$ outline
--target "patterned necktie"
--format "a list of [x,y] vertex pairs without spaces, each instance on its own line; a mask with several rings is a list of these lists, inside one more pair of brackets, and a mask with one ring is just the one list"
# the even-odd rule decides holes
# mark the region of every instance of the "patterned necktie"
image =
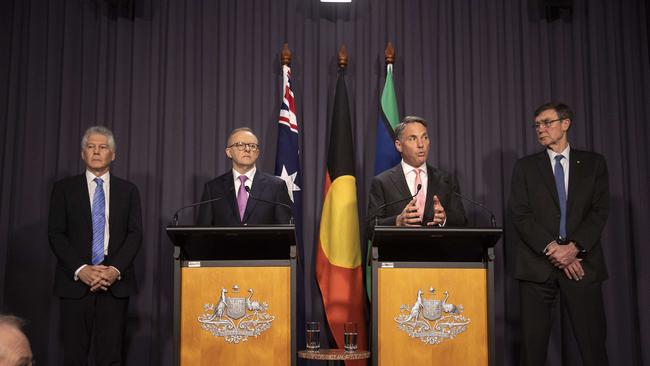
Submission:
[[560,224],[559,236],[562,238],[566,238],[566,203],[567,199],[565,187],[565,176],[563,168],[561,161],[564,157],[563,155],[559,155],[555,157],[555,172],[554,172],[556,188],[557,189],[561,213]]
[[99,178],[95,178],[94,181],[97,185],[95,191],[93,199],[92,212],[93,238],[92,243],[92,264],[96,265],[100,263],[104,260],[104,242],[105,220],[105,197],[103,189],[103,180]]
[[[426,199],[424,192],[423,187],[422,187],[417,194],[416,199],[417,207],[420,220],[422,220],[424,212],[426,201],[425,203]],[[422,185],[421,174],[422,170],[418,168],[414,169],[414,170],[416,174],[415,181],[414,189],[417,190],[418,185]]]
[[243,219],[247,203],[248,197],[248,192],[246,192],[245,187],[245,181],[249,178],[245,175],[240,175],[238,179],[239,179],[241,183],[239,189],[238,188],[237,200],[240,216],[240,220],[243,221]]

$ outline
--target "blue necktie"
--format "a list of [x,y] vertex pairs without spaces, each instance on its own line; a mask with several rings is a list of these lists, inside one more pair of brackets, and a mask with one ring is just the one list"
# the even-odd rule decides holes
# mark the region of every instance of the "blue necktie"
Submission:
[[105,220],[105,199],[103,187],[103,180],[99,178],[95,178],[94,180],[97,184],[93,198],[92,213],[93,236],[92,245],[92,264],[96,265],[100,263],[104,260],[104,242]]
[[555,172],[554,172],[556,188],[558,193],[559,202],[561,214],[559,236],[562,238],[566,238],[566,202],[567,200],[565,186],[565,177],[563,167],[560,161],[565,157],[562,155],[557,155],[555,158]]

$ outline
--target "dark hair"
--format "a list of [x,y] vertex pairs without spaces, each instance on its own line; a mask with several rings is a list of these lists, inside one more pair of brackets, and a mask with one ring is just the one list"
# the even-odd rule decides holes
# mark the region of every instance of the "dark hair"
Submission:
[[258,141],[259,143],[259,140],[256,135],[251,128],[247,127],[242,127],[232,130],[228,136],[227,141],[227,145],[228,145],[232,136],[237,133],[243,131],[251,133]]
[[425,128],[427,127],[427,123],[425,119],[417,116],[406,116],[395,128],[395,139],[398,140],[400,139],[401,135],[408,124],[414,123],[418,123],[422,124]]
[[574,113],[569,106],[561,102],[548,102],[538,107],[535,111],[533,117],[536,117],[542,113],[547,110],[554,110],[557,114],[559,119],[568,119],[573,122],[574,117]]

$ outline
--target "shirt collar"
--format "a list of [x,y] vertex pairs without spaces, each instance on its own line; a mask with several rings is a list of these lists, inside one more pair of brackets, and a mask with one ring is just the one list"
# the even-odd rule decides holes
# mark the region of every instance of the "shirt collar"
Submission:
[[566,160],[569,161],[570,151],[570,146],[571,145],[567,144],[567,147],[560,153],[559,154],[555,152],[551,149],[547,149],[547,152],[551,161],[553,162],[556,156],[561,155],[563,155]]
[[421,173],[427,174],[427,170],[426,163],[423,164],[419,167],[414,167],[410,165],[407,163],[402,159],[401,161],[401,165],[405,176],[413,171],[417,168],[421,169]]
[[[244,174],[243,175],[247,176],[249,181],[253,182],[252,181],[255,175],[256,171],[256,166],[254,166],[254,167]],[[234,169],[232,169],[232,170],[234,181],[237,181],[242,174],[241,174]]]
[[88,185],[89,184],[94,181],[95,178],[99,178],[103,180],[104,183],[109,183],[110,181],[110,171],[108,171],[104,174],[103,175],[98,177],[88,170],[86,170],[85,174]]

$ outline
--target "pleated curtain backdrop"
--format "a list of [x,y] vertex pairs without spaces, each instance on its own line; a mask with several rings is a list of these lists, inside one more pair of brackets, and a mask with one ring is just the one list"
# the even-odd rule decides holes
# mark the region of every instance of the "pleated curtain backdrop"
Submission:
[[[228,132],[238,126],[251,126],[260,138],[262,150],[258,168],[273,172],[282,78],[279,53],[285,41],[293,51],[292,86],[297,100],[303,173],[305,265],[304,318],[323,321],[322,303],[313,272],[322,198],[328,132],[336,77],[336,56],[339,45],[346,44],[350,60],[346,78],[351,107],[360,215],[365,215],[368,189],[374,166],[374,135],[385,71],[383,53],[388,40],[396,47],[394,78],[400,113],[426,117],[432,142],[429,162],[457,176],[463,193],[492,207],[507,233],[497,246],[497,365],[517,365],[519,348],[517,286],[511,275],[513,232],[504,215],[513,165],[518,157],[540,150],[530,126],[533,108],[552,99],[571,104],[577,115],[569,135],[572,146],[604,153],[609,165],[611,196],[610,217],[602,239],[611,277],[604,284],[610,362],[617,365],[646,365],[650,363],[650,283],[646,261],[649,257],[650,162],[648,117],[650,110],[650,10],[645,0],[575,0],[571,20],[545,21],[531,1],[511,0],[359,0],[343,5],[321,4],[315,0],[237,0],[211,1],[153,0],[113,1],[89,0],[5,0],[0,5],[0,310],[27,318],[27,331],[39,364],[61,364],[59,300],[51,294],[55,260],[47,241],[47,211],[53,181],[83,171],[79,143],[87,126],[104,123],[117,134],[117,158],[112,172],[139,185],[143,204],[144,244],[135,262],[141,293],[131,299],[127,337],[127,365],[172,365],[172,247],[163,229],[176,208],[199,199],[203,183],[230,168],[223,150]],[[551,344],[550,365],[577,365],[575,346],[570,336]],[[471,223],[484,226],[489,222],[481,211],[467,206]],[[194,217],[188,212],[180,220],[190,224]]]

